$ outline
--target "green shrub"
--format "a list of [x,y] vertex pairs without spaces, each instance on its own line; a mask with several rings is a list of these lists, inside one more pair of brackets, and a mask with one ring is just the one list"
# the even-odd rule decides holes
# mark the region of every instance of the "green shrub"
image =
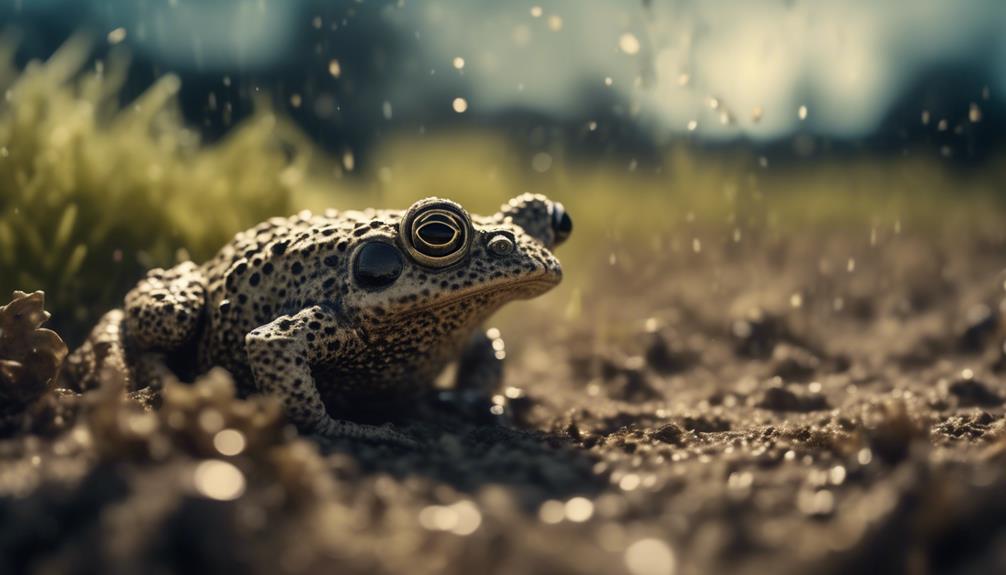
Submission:
[[164,76],[135,101],[121,108],[116,100],[124,73],[124,58],[114,58],[85,72],[89,49],[80,39],[67,43],[46,63],[33,62],[20,72],[13,69],[9,47],[0,57],[0,86],[7,93],[0,105],[0,295],[16,290],[45,290],[55,326],[75,341],[102,312],[114,306],[147,267],[169,265],[190,254],[196,260],[209,256],[236,232],[265,218],[292,212],[291,188],[299,183],[307,159],[302,139],[268,113],[260,113],[233,130],[227,138],[212,146],[203,146],[195,133],[184,126],[174,100],[180,84],[176,77]]

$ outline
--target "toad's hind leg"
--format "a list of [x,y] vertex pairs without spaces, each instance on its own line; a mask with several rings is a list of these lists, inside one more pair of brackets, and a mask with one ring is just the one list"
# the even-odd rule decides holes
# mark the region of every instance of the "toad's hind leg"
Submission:
[[172,351],[193,340],[203,316],[206,299],[205,283],[203,273],[197,265],[191,262],[184,262],[168,270],[152,269],[125,297],[125,325],[131,343],[141,350]]
[[68,356],[61,371],[61,386],[79,391],[86,391],[97,388],[107,379],[112,378],[122,382],[128,392],[147,387],[160,390],[169,372],[162,354],[153,352],[139,352],[128,348],[124,329],[125,317],[123,311],[116,309],[107,313],[100,319],[83,344]]

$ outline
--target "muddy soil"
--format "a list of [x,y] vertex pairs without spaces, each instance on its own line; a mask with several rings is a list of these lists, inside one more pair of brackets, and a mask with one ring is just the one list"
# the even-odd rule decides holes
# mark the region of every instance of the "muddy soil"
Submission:
[[235,399],[228,375],[216,371],[193,384],[172,384],[162,393],[124,393],[111,372],[101,388],[83,395],[49,392],[33,409],[31,431],[10,431],[0,445],[0,573],[633,573],[1006,573],[1006,395],[1003,318],[1006,257],[1001,240],[928,238],[890,232],[878,241],[824,234],[782,242],[707,242],[700,248],[599,259],[595,273],[578,275],[580,288],[526,306],[509,334],[506,386],[490,400],[442,391],[388,416],[420,444],[412,448],[297,437],[269,401]]

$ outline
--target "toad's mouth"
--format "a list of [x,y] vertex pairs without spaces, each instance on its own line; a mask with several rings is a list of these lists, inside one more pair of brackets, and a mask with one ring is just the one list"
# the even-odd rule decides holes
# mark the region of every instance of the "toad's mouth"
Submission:
[[453,290],[434,300],[403,311],[401,315],[409,315],[425,313],[480,296],[489,294],[510,295],[499,302],[501,304],[510,299],[529,299],[542,294],[550,290],[561,282],[561,274],[543,272],[534,276],[505,280],[495,283]]

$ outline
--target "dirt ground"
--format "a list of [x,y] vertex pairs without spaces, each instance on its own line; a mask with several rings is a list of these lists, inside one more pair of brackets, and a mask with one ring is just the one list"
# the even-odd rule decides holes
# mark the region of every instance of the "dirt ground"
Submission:
[[296,437],[267,400],[236,400],[227,375],[215,371],[193,385],[171,385],[161,394],[125,399],[112,372],[101,389],[81,396],[50,391],[30,408],[32,432],[10,431],[0,445],[0,573],[630,573],[634,575],[728,573],[1006,573],[1006,395],[1003,321],[1006,260],[1002,239],[927,237],[890,230],[855,240],[840,234],[735,242],[728,235],[645,255],[599,254],[595,272],[581,276],[584,289],[525,305],[518,328],[508,333],[507,383],[492,405],[444,390],[388,416],[421,446],[410,448]]

